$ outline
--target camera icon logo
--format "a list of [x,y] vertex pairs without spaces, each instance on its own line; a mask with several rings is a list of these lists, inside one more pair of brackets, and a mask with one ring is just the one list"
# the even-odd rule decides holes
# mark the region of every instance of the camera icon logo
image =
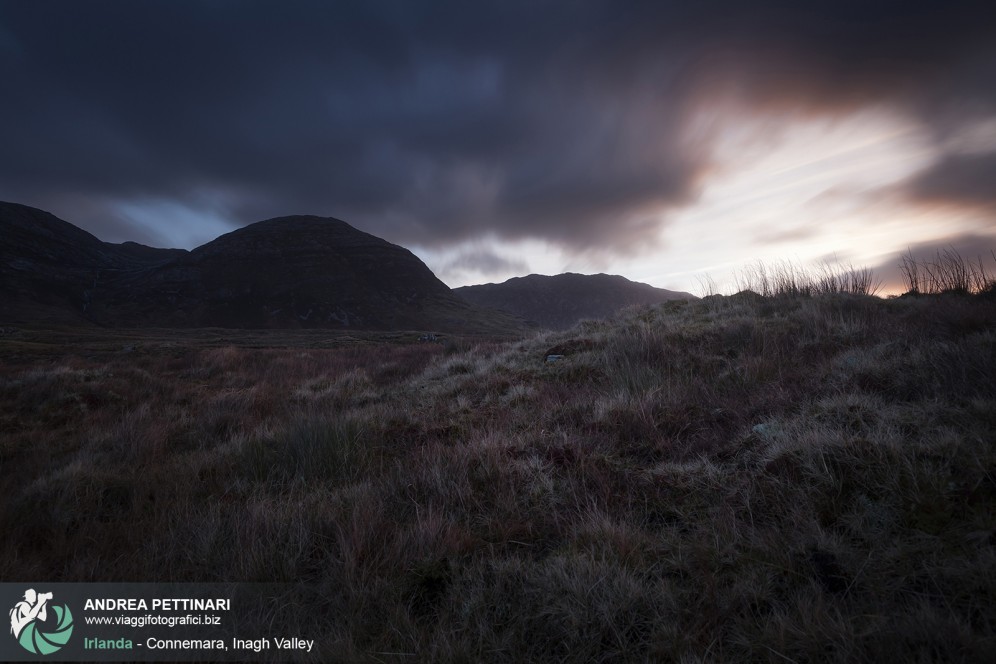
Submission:
[[[52,604],[53,592],[39,593],[29,588],[24,594],[24,599],[16,604],[9,612],[12,635],[26,651],[36,654],[47,655],[59,651],[69,640],[73,631],[73,616],[67,605]],[[49,620],[49,609],[51,609],[52,620]]]

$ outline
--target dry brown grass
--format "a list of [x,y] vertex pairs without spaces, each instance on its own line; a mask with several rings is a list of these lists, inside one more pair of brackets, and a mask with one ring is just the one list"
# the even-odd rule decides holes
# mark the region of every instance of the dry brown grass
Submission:
[[[5,579],[289,581],[308,588],[301,629],[321,636],[321,658],[340,661],[705,661],[773,662],[992,661],[996,654],[996,310],[981,297],[879,299],[856,295],[765,298],[747,293],[631,310],[615,321],[587,321],[573,330],[504,343],[456,339],[444,344],[360,343],[329,349],[298,342],[283,349],[201,344],[40,353],[34,361],[17,336],[19,359],[0,371],[0,482],[1,574]],[[562,361],[544,363],[545,350],[560,344],[573,350]]]
[[[991,296],[996,290],[996,280],[987,267],[983,258],[979,256],[974,260],[963,258],[955,248],[951,247],[935,253],[934,258],[916,258],[910,250],[902,258],[899,266],[906,288],[907,294],[917,295],[924,294],[980,294],[987,293]],[[991,252],[991,256],[996,260],[996,252]]]

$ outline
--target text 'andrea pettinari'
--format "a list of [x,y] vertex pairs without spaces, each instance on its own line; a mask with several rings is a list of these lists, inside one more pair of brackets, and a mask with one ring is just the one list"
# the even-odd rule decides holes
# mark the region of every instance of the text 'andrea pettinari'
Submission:
[[226,598],[156,598],[151,600],[151,605],[143,598],[87,598],[83,609],[90,611],[146,611],[151,610],[168,611],[227,611],[231,609],[231,600]]

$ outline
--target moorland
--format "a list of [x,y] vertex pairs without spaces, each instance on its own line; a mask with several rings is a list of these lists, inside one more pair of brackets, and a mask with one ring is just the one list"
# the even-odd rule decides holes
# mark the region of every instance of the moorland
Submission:
[[996,656],[996,321],[992,284],[940,293],[925,282],[905,297],[885,299],[868,294],[867,283],[811,288],[775,278],[736,293],[631,308],[611,319],[585,321],[567,330],[525,332],[514,338],[454,334],[422,342],[416,333],[313,330],[176,330],[11,326],[0,334],[0,578],[62,581],[279,581],[296,587],[294,620],[322,634],[316,656],[327,661],[605,661],[868,662],[992,661]]

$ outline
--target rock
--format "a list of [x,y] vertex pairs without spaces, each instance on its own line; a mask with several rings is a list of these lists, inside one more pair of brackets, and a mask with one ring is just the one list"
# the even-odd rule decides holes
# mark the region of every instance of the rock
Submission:
[[558,344],[552,347],[546,351],[545,356],[553,355],[566,356],[595,349],[597,345],[591,339],[571,339]]

